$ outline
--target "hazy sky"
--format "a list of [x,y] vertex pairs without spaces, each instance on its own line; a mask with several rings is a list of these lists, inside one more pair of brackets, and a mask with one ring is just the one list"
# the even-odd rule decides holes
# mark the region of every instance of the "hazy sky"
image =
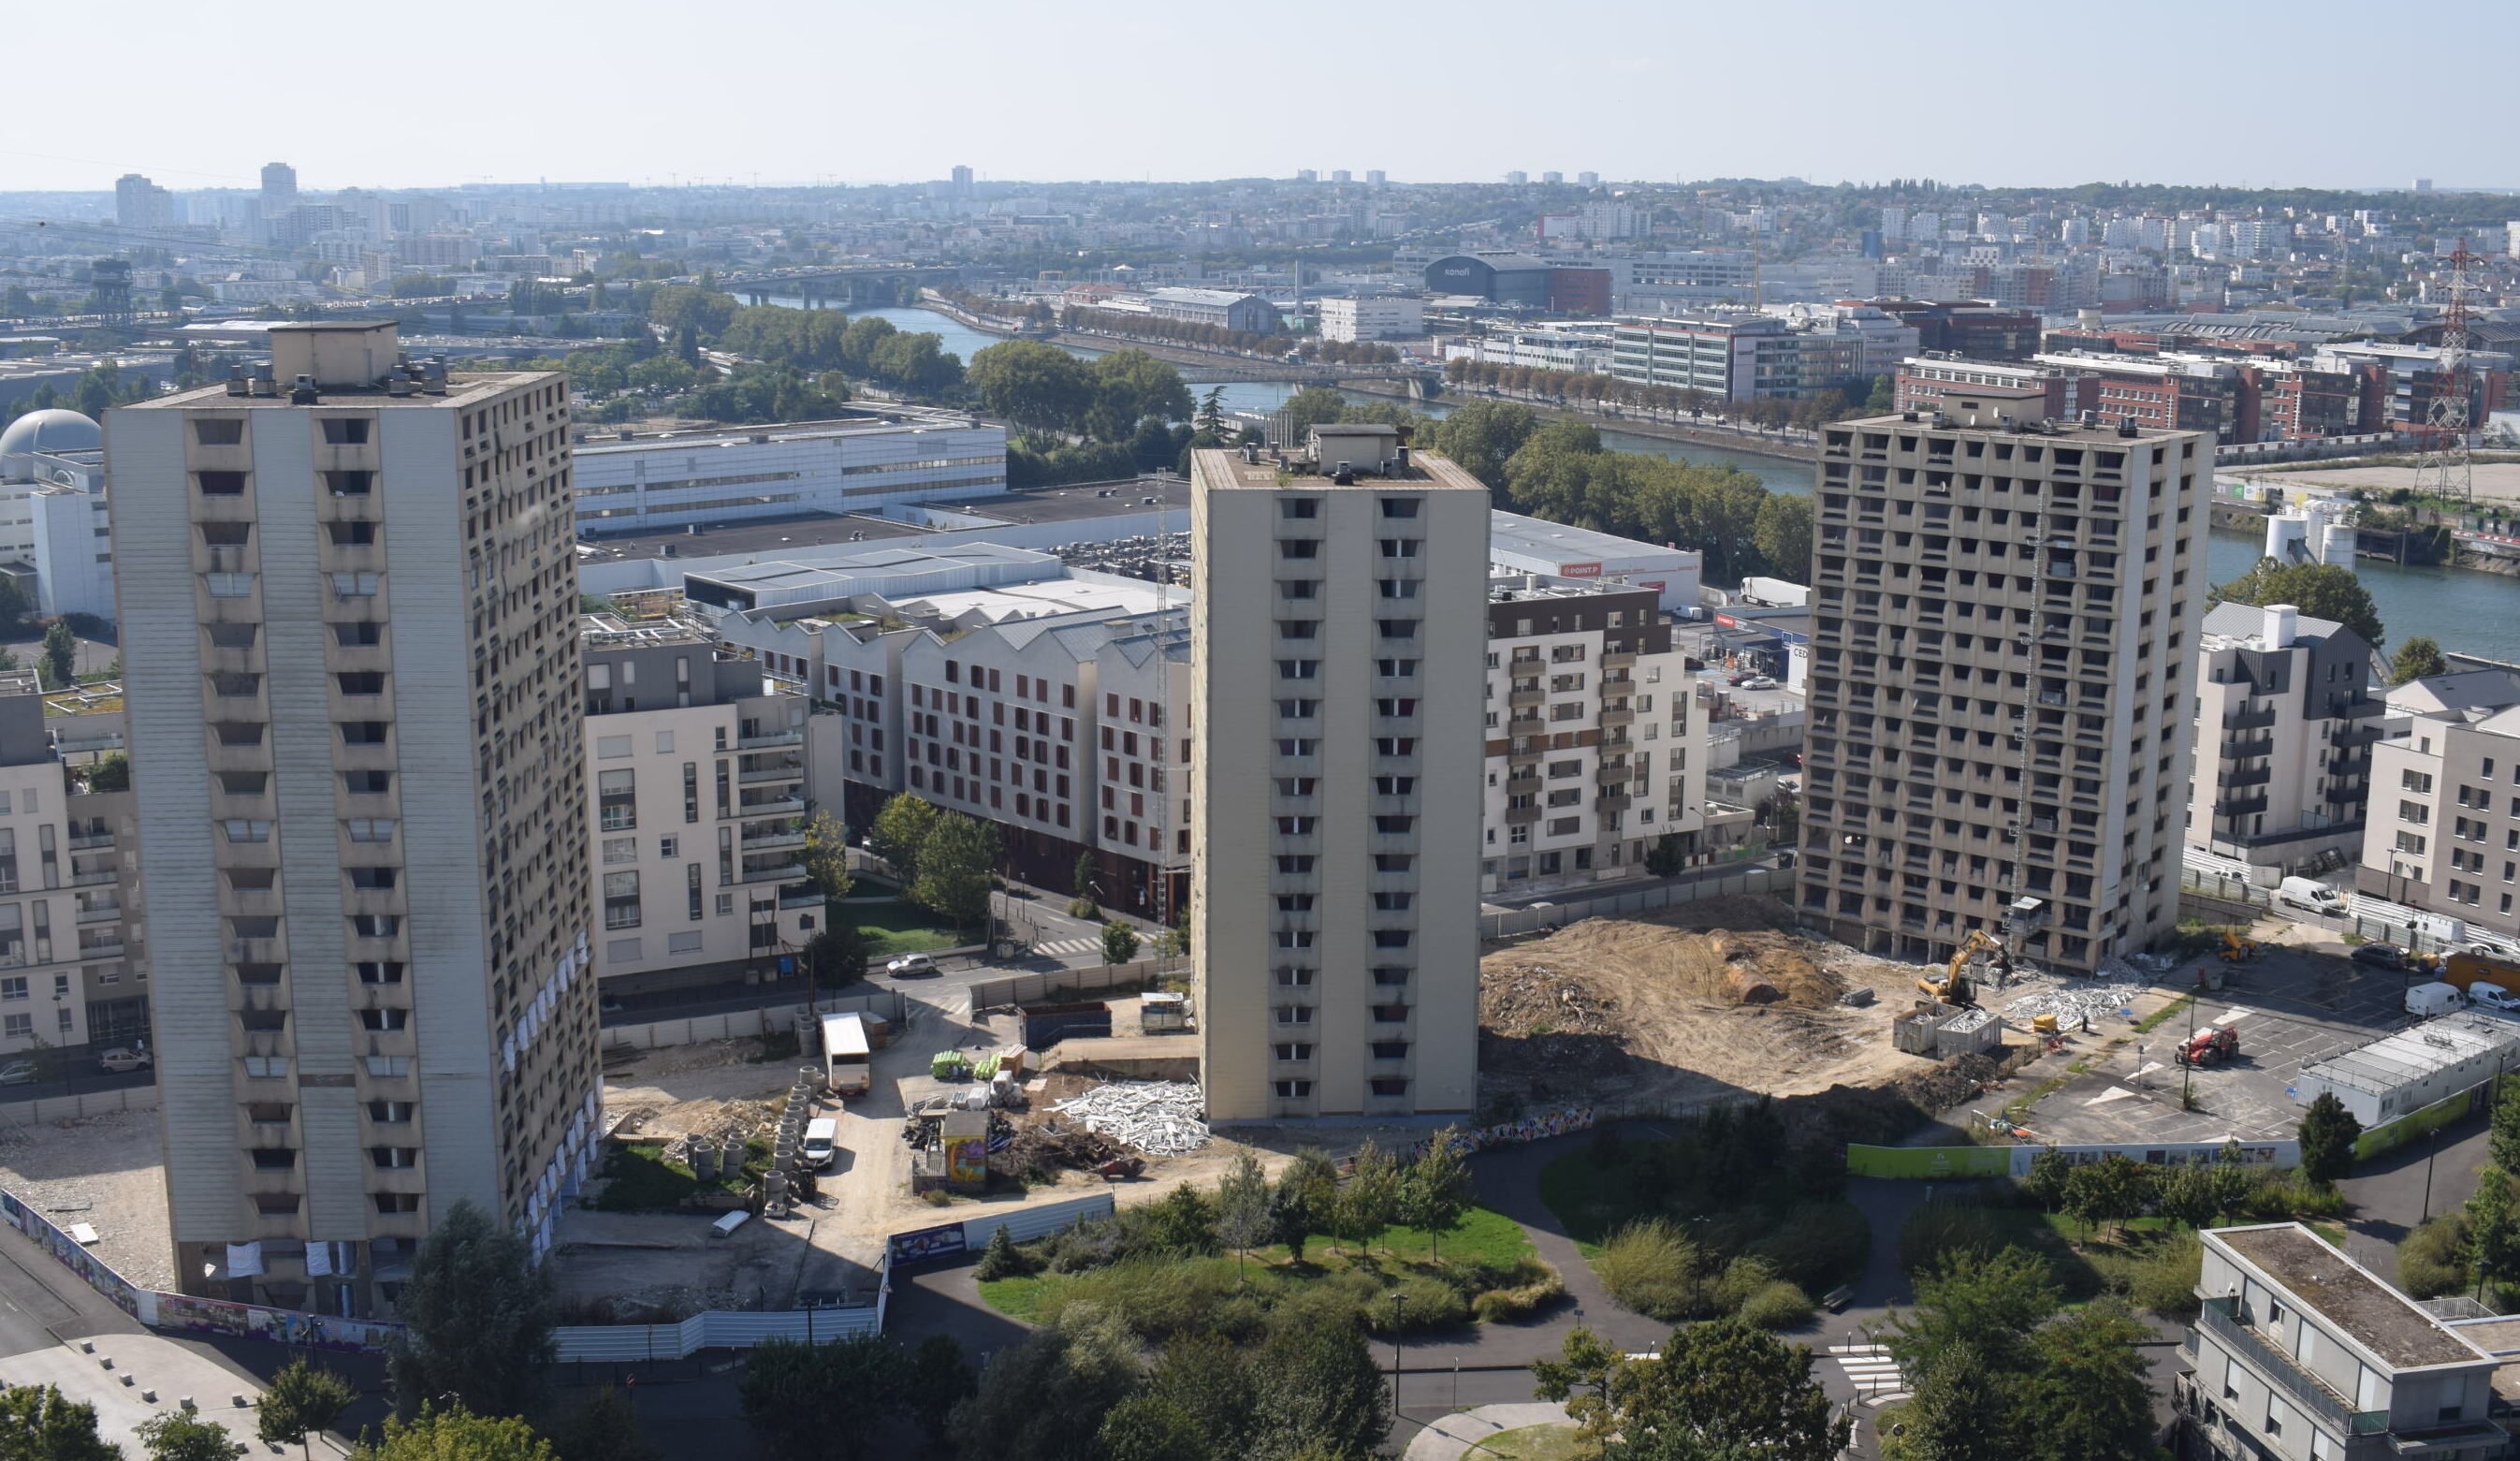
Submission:
[[[2334,0],[2122,0],[2111,6],[1974,6],[1677,0],[1274,0],[1236,6],[1037,0],[755,0],[243,9],[131,0],[112,9],[108,48],[84,49],[58,30],[53,81],[32,74],[0,133],[0,189],[101,189],[128,169],[172,188],[251,185],[262,161],[291,160],[308,189],[557,180],[917,181],[966,162],[989,179],[1207,178],[1382,167],[1395,180],[1495,180],[1508,168],[1652,180],[1794,174],[1822,182],[1917,176],[2003,185],[2131,180],[2266,186],[2405,187],[2419,174],[2446,186],[2520,185],[2491,61],[2520,42],[2520,3],[2442,0],[2415,32],[2387,10]],[[2411,90],[2410,33],[2440,49],[2448,81],[2429,96]]]

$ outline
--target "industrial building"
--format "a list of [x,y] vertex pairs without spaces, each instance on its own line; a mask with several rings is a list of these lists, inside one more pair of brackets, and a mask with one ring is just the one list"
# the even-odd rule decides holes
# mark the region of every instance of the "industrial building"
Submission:
[[1640,542],[1606,533],[1499,510],[1492,513],[1488,555],[1492,570],[1499,574],[1536,573],[1560,578],[1613,582],[1654,591],[1662,611],[1688,614],[1698,606],[1703,556],[1697,552]]
[[2304,1066],[2290,1088],[2295,1102],[2306,1107],[2323,1094],[2333,1094],[2367,1131],[2492,1081],[2498,1073],[2520,1067],[2511,1057],[2520,1049],[2520,1022],[2493,1013],[2462,1011],[2431,1019],[2343,1053]]
[[1905,960],[1947,959],[1972,932],[2006,928],[2030,960],[2078,973],[2148,946],[2176,926],[2180,837],[2192,767],[2192,636],[2203,615],[2212,437],[2198,434],[2016,424],[1964,427],[1896,414],[1826,426],[1818,474],[1801,909],[1838,939]]
[[866,420],[765,428],[584,437],[575,450],[579,482],[575,505],[575,525],[582,536],[681,529],[764,519],[877,512],[895,505],[990,497],[1006,492],[1006,429],[969,422],[902,424]]
[[1488,489],[1447,460],[1403,451],[1388,476],[1330,475],[1215,449],[1193,454],[1192,537],[1197,597],[1192,609],[1190,754],[1192,866],[1191,923],[1204,1095],[1211,1119],[1225,1121],[1467,1111],[1475,1106],[1479,802],[1458,793],[1482,777]]
[[101,427],[73,410],[49,409],[21,416],[0,433],[0,571],[15,575],[27,602],[45,616],[80,614],[111,620],[114,615],[112,555]]
[[1547,307],[1551,299],[1551,262],[1533,255],[1513,252],[1484,251],[1444,256],[1426,265],[1423,277],[1425,288],[1433,295],[1471,296],[1498,303]]
[[1320,332],[1324,340],[1346,342],[1414,339],[1425,335],[1422,300],[1413,297],[1326,297],[1320,302]]
[[596,999],[588,938],[588,868],[566,381],[557,372],[447,375],[401,359],[395,325],[342,321],[273,329],[273,375],[170,394],[111,412],[107,425],[134,787],[155,973],[151,988],[175,1274],[182,1292],[346,1316],[388,1315],[422,1238],[460,1202],[547,1251],[560,1203],[584,1175],[597,1121]]

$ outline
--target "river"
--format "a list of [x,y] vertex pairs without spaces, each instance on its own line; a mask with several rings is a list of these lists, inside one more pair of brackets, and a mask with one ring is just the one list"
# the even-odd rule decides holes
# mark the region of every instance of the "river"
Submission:
[[[2358,563],[2358,572],[2373,599],[2392,645],[2414,635],[2428,635],[2451,649],[2499,660],[2520,661],[2520,580],[2477,571],[2437,568],[2404,568],[2368,560]],[[1602,430],[1602,444],[1614,450],[1646,453],[1695,463],[1735,465],[1758,476],[1774,491],[1807,496],[1812,489],[1813,466],[1808,463]],[[852,312],[886,319],[902,330],[940,335],[943,348],[965,359],[1002,339],[973,329],[935,311],[910,307],[884,307]],[[2261,535],[2220,530],[2212,534],[2208,558],[2208,579],[2219,584],[2241,575],[2255,563],[2263,544]],[[1282,404],[1299,386],[1289,382],[1235,382],[1224,385],[1227,409],[1268,412]],[[1418,408],[1441,417],[1450,409],[1442,403],[1426,403]],[[1352,394],[1358,402],[1388,402],[1389,397]],[[1071,352],[1088,357],[1104,352],[1072,346]],[[771,300],[793,307],[797,300]]]

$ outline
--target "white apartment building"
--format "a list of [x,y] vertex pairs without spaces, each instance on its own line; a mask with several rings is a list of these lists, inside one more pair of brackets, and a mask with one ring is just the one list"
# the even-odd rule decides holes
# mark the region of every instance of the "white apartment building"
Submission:
[[766,518],[872,512],[893,505],[993,496],[1005,492],[1005,428],[974,423],[961,426],[898,425],[867,421],[668,434],[654,436],[587,434],[576,448],[580,485],[576,497],[575,525],[582,534],[648,532]]
[[2008,929],[2032,961],[2081,972],[2148,946],[2176,926],[2178,850],[2192,769],[2194,636],[2204,610],[2211,435],[2142,430],[1970,428],[1888,415],[1825,427],[1818,479],[1801,907],[1842,940],[1906,960],[1945,959],[1974,931],[1996,932],[2024,898]]
[[2216,1461],[2375,1461],[2385,1457],[2422,1456],[2439,1461],[2476,1461],[2507,1454],[2508,1437],[2491,1421],[2497,1357],[2298,1222],[2211,1229],[2201,1234],[2200,1314],[2179,1350],[2190,1369],[2175,1377],[2173,1406],[2180,1419],[2182,1455]]
[[1615,327],[1611,375],[1621,380],[1696,391],[1728,401],[1799,399],[1853,383],[1864,375],[1866,343],[1858,333],[1799,328],[1777,316],[1746,310],[1705,312],[1688,317],[1623,319]]
[[1418,338],[1424,335],[1423,301],[1416,297],[1327,297],[1320,301],[1319,329],[1324,340],[1350,342]]
[[2187,843],[2229,858],[2289,872],[2313,868],[2329,853],[2360,854],[2373,743],[2381,736],[2384,704],[2369,691],[2372,650],[2358,634],[2334,621],[2301,616],[2293,607],[2226,604],[2205,614],[2197,651],[2195,772],[2185,822]]
[[594,849],[592,896],[604,929],[595,945],[597,973],[606,993],[640,992],[726,981],[774,979],[818,929],[824,899],[804,873],[804,726],[810,705],[801,694],[770,691],[761,664],[721,651],[706,626],[687,621],[637,625],[592,617],[581,624],[589,795],[585,832]]
[[[23,1056],[68,1047],[146,1041],[148,1033],[148,975],[129,793],[87,793],[82,775],[68,772],[47,727],[43,705],[29,674],[11,674],[0,686],[0,1056]],[[68,1073],[39,1062],[38,1079]]]
[[1674,836],[1688,852],[1703,822],[1706,763],[1704,716],[1694,711],[1685,655],[1675,650],[1654,590],[1608,582],[1524,574],[1494,578],[1489,586],[1485,727],[1486,751],[1480,872],[1482,893],[1572,889],[1642,875],[1648,847]]
[[1481,782],[1488,504],[1486,488],[1449,462],[1402,450],[1389,477],[1330,476],[1222,450],[1194,454],[1192,534],[1197,596],[1192,611],[1192,937],[1205,1099],[1211,1120],[1238,1121],[1342,1115],[1466,1111],[1475,1105],[1479,801],[1466,793]]
[[55,409],[27,413],[0,432],[0,565],[22,566],[33,574],[29,601],[44,615],[87,614],[111,620],[114,613],[111,535],[100,426],[76,412]]
[[394,325],[340,322],[272,330],[277,389],[243,379],[113,410],[107,429],[136,803],[158,971],[151,985],[175,1269],[184,1292],[358,1316],[388,1313],[421,1237],[458,1202],[548,1248],[559,1204],[585,1172],[597,1112],[596,1001],[587,925],[588,869],[566,385],[558,373],[443,374],[400,360]]
[[2389,691],[2384,735],[2371,748],[2369,798],[2357,879],[2359,891],[2481,927],[2507,937],[2520,934],[2520,686],[2503,670],[2488,670],[2428,677]]

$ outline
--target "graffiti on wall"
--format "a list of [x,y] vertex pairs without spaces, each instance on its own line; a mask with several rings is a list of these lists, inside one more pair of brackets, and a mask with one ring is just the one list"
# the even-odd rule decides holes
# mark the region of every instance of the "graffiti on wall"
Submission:
[[82,1245],[11,1194],[0,1190],[0,1212],[5,1214],[7,1221],[38,1244],[58,1261],[78,1275],[84,1282],[135,1317],[141,1316],[140,1297],[143,1291],[99,1259]]
[[199,1334],[267,1340],[286,1345],[344,1351],[383,1352],[403,1328],[399,1325],[282,1309],[200,1297],[160,1293],[157,1298],[158,1327]]

